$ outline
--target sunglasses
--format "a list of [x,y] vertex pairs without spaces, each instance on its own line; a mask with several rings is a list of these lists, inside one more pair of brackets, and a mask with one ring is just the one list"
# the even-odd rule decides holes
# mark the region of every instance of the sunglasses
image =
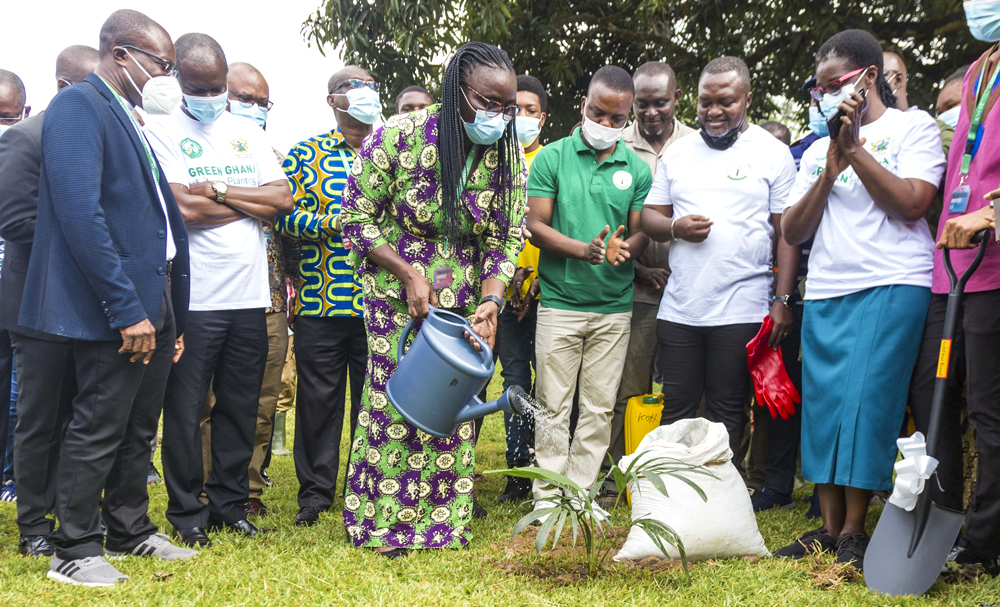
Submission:
[[347,86],[351,89],[357,89],[366,87],[376,92],[379,92],[381,87],[380,83],[373,81],[366,81],[359,79],[349,79],[330,91],[329,94],[336,94],[333,92]]
[[176,77],[177,73],[177,67],[175,63],[161,57],[148,51],[142,49],[135,46],[126,44],[127,45],[121,45],[122,48],[131,49],[150,57],[164,72],[166,76]]
[[263,101],[254,99],[251,95],[236,95],[237,100],[242,107],[249,108],[256,105],[269,111],[273,108],[275,102],[268,100]]
[[[500,102],[491,99],[480,93],[468,85],[463,85],[464,88],[467,88],[482,100],[486,105],[484,111],[487,116],[492,118],[498,115],[503,114],[508,121],[516,117],[520,111],[521,108],[515,104],[509,106],[505,106]],[[464,91],[460,87],[467,102],[474,109],[478,109],[472,106],[472,105]]]
[[850,72],[836,80],[831,82],[824,87],[816,86],[810,90],[811,96],[818,101],[822,101],[824,94],[835,95],[839,94],[844,83],[851,78],[857,75],[867,71],[870,67],[864,67]]

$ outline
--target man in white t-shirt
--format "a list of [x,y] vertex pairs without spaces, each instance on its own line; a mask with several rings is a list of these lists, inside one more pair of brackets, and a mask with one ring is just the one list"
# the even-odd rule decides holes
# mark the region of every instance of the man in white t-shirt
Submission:
[[[749,72],[743,60],[725,56],[709,63],[702,72],[698,88],[699,133],[673,143],[663,156],[642,212],[643,229],[654,241],[673,241],[669,256],[671,271],[659,308],[657,334],[665,366],[663,370],[664,409],[661,424],[695,416],[703,395],[709,420],[725,424],[735,458],[742,437],[744,404],[750,380],[745,346],[755,335],[768,314],[775,323],[769,345],[776,348],[791,327],[790,297],[794,288],[799,252],[781,239],[780,216],[795,176],[795,164],[788,148],[763,129],[746,121],[751,98]],[[772,260],[777,257],[778,280],[772,280]]]
[[[191,300],[185,357],[173,368],[166,390],[163,429],[163,469],[168,495],[167,517],[183,544],[204,546],[210,544],[205,529],[226,528],[251,537],[260,531],[247,520],[242,506],[248,497],[248,467],[251,461],[259,397],[268,349],[265,310],[270,304],[264,223],[292,211],[293,203],[289,187],[262,130],[251,121],[227,113],[227,65],[223,51],[216,41],[204,34],[186,34],[176,41],[178,74],[184,100],[182,110],[162,119],[151,119],[144,129],[160,162],[188,227],[191,253]],[[211,415],[212,437],[212,473],[204,479],[199,423],[210,385],[217,399]],[[209,500],[207,505],[198,500],[203,488]]]

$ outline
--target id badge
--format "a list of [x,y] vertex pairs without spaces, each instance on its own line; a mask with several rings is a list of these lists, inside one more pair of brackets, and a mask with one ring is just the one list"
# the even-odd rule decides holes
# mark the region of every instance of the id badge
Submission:
[[453,281],[453,269],[449,266],[440,266],[435,268],[433,278],[433,285],[435,289],[451,288]]
[[345,236],[341,235],[341,237],[342,245],[344,249],[349,251],[353,249],[353,244],[350,239]]
[[967,185],[962,185],[955,189],[949,203],[948,209],[950,214],[962,214],[966,213],[971,193],[971,188]]

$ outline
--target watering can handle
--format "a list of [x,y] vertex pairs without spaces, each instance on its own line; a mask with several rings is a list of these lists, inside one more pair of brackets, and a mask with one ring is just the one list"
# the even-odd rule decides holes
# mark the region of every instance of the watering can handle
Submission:
[[[481,354],[484,362],[488,363],[492,362],[493,358],[492,350],[484,339],[479,336],[470,326],[468,332],[481,348]],[[400,336],[397,352],[397,366],[403,358],[406,341],[414,326],[415,321],[412,317],[408,322]],[[429,312],[428,316],[433,313],[436,308],[433,306],[429,306]]]
[[399,340],[397,354],[397,367],[403,358],[406,341],[414,326],[415,319],[411,318],[410,319],[404,328]]

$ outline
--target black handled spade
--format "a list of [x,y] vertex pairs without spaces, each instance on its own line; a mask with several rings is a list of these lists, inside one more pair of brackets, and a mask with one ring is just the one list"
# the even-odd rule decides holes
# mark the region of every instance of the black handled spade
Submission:
[[[924,594],[936,581],[961,529],[966,513],[944,508],[933,502],[930,487],[925,486],[913,511],[907,511],[890,502],[886,503],[866,553],[864,575],[867,586],[874,591],[895,596]],[[987,230],[982,230],[973,237],[972,242],[980,244],[975,258],[963,275],[958,279],[952,266],[948,248],[943,251],[944,264],[950,283],[926,444],[927,455],[934,457],[937,451],[937,441],[944,405],[951,355],[951,345],[957,326],[960,304],[966,283],[982,262],[988,245]]]

